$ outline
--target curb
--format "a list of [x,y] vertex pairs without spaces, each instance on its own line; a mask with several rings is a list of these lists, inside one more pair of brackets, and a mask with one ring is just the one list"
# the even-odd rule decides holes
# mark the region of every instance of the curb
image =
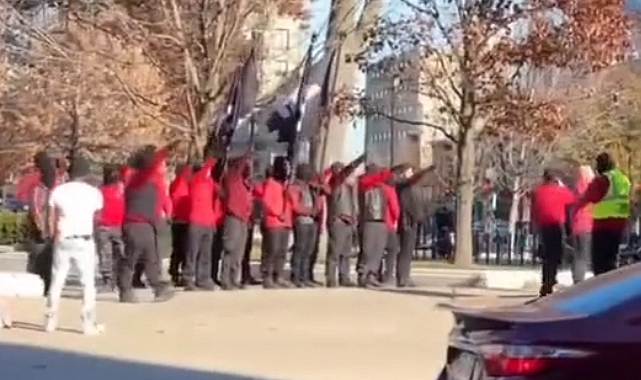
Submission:
[[[459,285],[474,288],[500,290],[520,290],[536,288],[540,287],[540,270],[508,269],[468,269],[446,268],[412,268],[412,273],[419,276],[428,276],[443,277],[462,280]],[[22,251],[0,253],[0,259],[23,260],[27,258],[27,252]],[[572,286],[572,280],[570,271],[564,270],[558,273],[557,280],[559,285],[566,286]],[[324,266],[322,263],[315,266],[315,272],[324,272]],[[162,267],[166,269],[169,265],[169,258],[162,259]],[[588,273],[587,278],[592,277],[592,273]],[[285,268],[289,268],[289,263],[287,263]],[[254,265],[259,261],[252,261]],[[356,266],[352,266],[353,272]]]

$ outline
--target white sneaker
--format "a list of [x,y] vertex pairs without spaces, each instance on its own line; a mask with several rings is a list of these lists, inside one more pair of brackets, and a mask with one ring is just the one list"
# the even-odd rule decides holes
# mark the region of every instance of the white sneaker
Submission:
[[48,314],[45,316],[44,331],[47,332],[52,332],[56,330],[57,328],[58,321],[57,320],[57,316],[56,316],[52,314]]
[[83,329],[83,334],[89,336],[93,336],[102,334],[105,330],[105,326],[101,324],[92,324],[85,326]]

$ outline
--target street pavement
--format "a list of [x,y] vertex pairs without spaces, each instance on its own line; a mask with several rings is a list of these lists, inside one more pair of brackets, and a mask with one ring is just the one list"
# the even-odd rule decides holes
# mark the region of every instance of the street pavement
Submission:
[[[80,334],[80,302],[74,297],[63,298],[60,330],[50,334],[41,332],[44,303],[39,299],[16,299],[13,306],[14,329],[0,331],[0,365],[9,380],[30,380],[58,378],[91,378],[95,380],[167,380],[171,379],[204,380],[280,379],[285,380],[344,380],[435,379],[444,362],[447,336],[453,322],[447,307],[453,304],[496,305],[518,301],[528,295],[491,292],[475,289],[454,289],[447,284],[459,279],[452,276],[429,280],[417,270],[418,287],[411,289],[385,289],[374,291],[358,289],[299,289],[267,291],[257,287],[235,292],[180,292],[167,303],[118,304],[114,294],[100,296],[98,308],[99,321],[106,325],[106,334],[98,337],[85,337]],[[16,257],[10,259],[1,255],[0,268],[19,268],[25,263]],[[429,282],[447,285],[424,285],[423,276]]]
[[[344,380],[435,379],[444,361],[448,333],[453,321],[446,307],[452,300],[445,288],[422,289],[432,294],[427,296],[393,292],[352,289],[265,290],[255,288],[244,291],[180,293],[167,303],[120,304],[111,300],[100,301],[98,307],[99,320],[106,325],[105,335],[87,338],[80,334],[79,300],[63,298],[60,331],[48,334],[40,332],[43,310],[42,300],[18,299],[13,304],[14,329],[0,331],[0,364],[7,379],[18,380],[50,379],[54,377],[133,380],[184,379],[239,380],[243,379]],[[460,295],[462,303],[469,295]]]

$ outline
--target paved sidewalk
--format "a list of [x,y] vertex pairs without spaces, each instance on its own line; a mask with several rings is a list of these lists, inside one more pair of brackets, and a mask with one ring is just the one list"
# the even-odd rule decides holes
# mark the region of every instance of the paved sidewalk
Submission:
[[[107,325],[106,335],[98,337],[85,337],[79,334],[79,300],[63,300],[63,311],[60,331],[50,334],[37,331],[42,321],[43,305],[42,300],[16,300],[14,315],[18,329],[0,331],[0,343],[13,343],[100,356],[203,370],[244,375],[260,379],[322,380],[435,379],[444,359],[446,340],[452,321],[448,311],[436,306],[445,298],[353,289],[333,289],[265,291],[259,288],[240,292],[182,293],[170,302],[159,304],[122,305],[111,301],[104,301],[99,304],[99,319]],[[53,369],[45,376],[65,378],[64,365],[57,374]],[[145,376],[131,377],[118,375],[120,380],[139,380]],[[11,380],[36,380],[25,375]],[[56,368],[55,363],[35,364]],[[220,375],[219,379],[237,379],[233,377]],[[0,345],[0,358],[5,356]]]

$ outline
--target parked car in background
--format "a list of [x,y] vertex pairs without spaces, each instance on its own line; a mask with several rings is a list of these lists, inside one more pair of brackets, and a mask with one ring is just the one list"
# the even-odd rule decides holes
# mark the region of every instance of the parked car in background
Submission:
[[610,273],[594,277],[578,284],[532,302],[509,307],[480,309],[454,309],[455,326],[450,333],[446,363],[438,380],[636,380],[641,379],[641,366],[637,361],[641,355],[641,263],[624,267]]
[[28,211],[29,207],[28,204],[15,197],[8,197],[4,198],[0,198],[0,206],[2,210],[14,212],[23,212]]

